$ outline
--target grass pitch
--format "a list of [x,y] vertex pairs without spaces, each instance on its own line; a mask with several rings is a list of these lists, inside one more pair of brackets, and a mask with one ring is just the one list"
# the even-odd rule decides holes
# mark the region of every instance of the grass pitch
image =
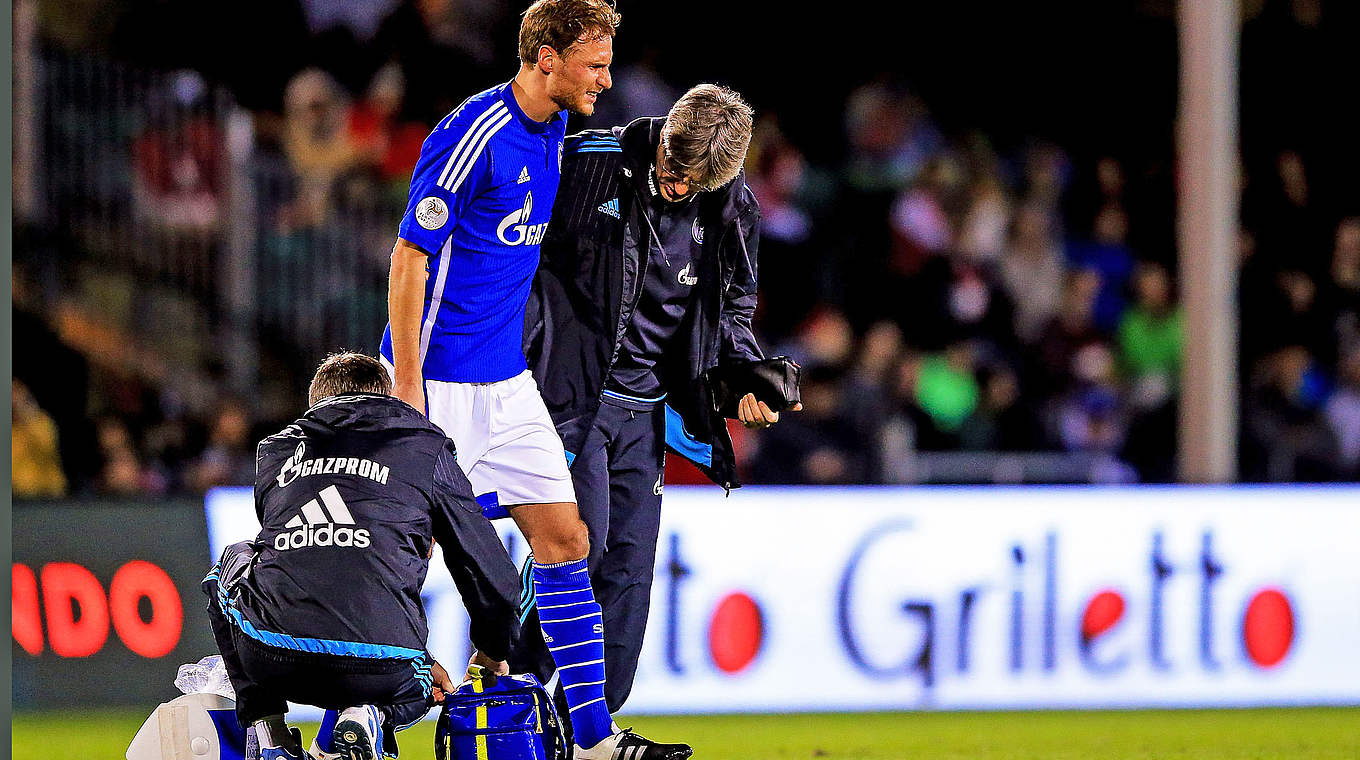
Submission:
[[[696,746],[695,760],[747,760],[821,758],[832,760],[1136,760],[1264,760],[1278,758],[1306,760],[1354,760],[1360,757],[1360,708],[1074,712],[878,713],[869,714],[646,717],[628,721],[640,732],[660,740],[684,740]],[[17,713],[13,720],[13,760],[34,760],[63,757],[109,760],[122,757],[130,739],[145,718],[144,712],[108,711]],[[399,735],[403,759],[426,760],[432,757],[433,722],[425,722]],[[305,741],[311,740],[316,726],[302,726]]]

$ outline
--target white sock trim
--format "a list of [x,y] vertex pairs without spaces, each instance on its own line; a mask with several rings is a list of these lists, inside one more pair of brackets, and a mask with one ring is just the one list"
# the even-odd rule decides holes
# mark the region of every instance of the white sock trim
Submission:
[[555,652],[584,645],[598,643],[604,643],[604,639],[595,639],[573,644],[565,645],[558,647],[550,647],[547,649],[551,652]]
[[570,708],[569,712],[574,712],[578,710],[588,706],[597,703],[602,702],[606,699],[604,697],[600,697],[585,703]]
[[555,569],[583,562],[587,559],[584,557],[578,559],[556,563],[546,564],[535,561],[533,564],[534,568],[539,569]]
[[585,682],[574,684],[566,685],[563,687],[564,691],[574,688],[583,686],[602,685],[606,682],[603,680],[599,680],[601,681]]
[[577,617],[565,619],[548,619],[540,617],[540,625],[562,623],[570,622],[601,616],[602,612],[594,612],[589,614]]
[[559,672],[564,670],[596,664],[604,664],[604,659],[596,660],[562,666],[558,667]]

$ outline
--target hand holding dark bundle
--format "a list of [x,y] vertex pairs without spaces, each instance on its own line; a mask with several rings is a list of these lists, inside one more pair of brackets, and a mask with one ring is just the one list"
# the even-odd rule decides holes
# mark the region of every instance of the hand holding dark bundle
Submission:
[[[714,409],[725,417],[740,420],[749,427],[763,427],[778,420],[778,412],[801,409],[799,389],[800,366],[786,355],[769,359],[725,364],[710,369],[705,373],[713,395]],[[743,406],[747,407],[747,414],[742,414]]]

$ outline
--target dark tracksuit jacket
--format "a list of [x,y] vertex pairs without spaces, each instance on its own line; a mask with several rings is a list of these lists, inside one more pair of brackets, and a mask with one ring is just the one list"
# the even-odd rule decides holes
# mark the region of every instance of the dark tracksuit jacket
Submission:
[[[205,582],[215,634],[238,693],[238,713],[244,721],[258,719],[287,700],[331,708],[377,703],[400,725],[423,714],[430,680],[426,644],[428,629],[420,594],[426,576],[433,539],[440,543],[446,564],[469,611],[472,643],[492,658],[505,658],[517,629],[518,575],[494,529],[484,517],[457,462],[453,443],[418,411],[390,395],[356,394],[325,398],[284,430],[261,441],[257,449],[255,503],[261,529],[255,541],[230,546]],[[349,681],[329,682],[325,693],[314,685],[319,673],[349,675]]]
[[[560,185],[526,314],[525,354],[570,458],[578,451],[601,404],[602,392],[640,298],[648,264],[644,252],[629,241],[646,241],[652,233],[643,214],[653,189],[648,186],[663,118],[645,118],[608,130],[591,130],[566,138]],[[723,188],[698,195],[699,219],[704,231],[696,272],[699,279],[694,302],[670,343],[662,386],[667,393],[666,446],[694,462],[714,482],[727,488],[739,487],[732,445],[725,421],[715,410],[703,372],[724,362],[764,358],[751,327],[757,300],[756,270],[760,209],[742,174]]]
[[[691,459],[715,482],[729,489],[739,486],[725,420],[715,412],[702,372],[725,361],[762,358],[750,325],[756,302],[756,251],[760,210],[741,176],[725,187],[673,204],[658,197],[653,167],[663,119],[640,119],[623,128],[586,132],[567,138],[559,188],[526,321],[526,355],[569,456],[580,513],[590,532],[592,585],[604,612],[607,702],[617,712],[630,693],[647,619],[659,524],[665,447]],[[527,636],[511,664],[547,674],[551,666],[536,636]]]

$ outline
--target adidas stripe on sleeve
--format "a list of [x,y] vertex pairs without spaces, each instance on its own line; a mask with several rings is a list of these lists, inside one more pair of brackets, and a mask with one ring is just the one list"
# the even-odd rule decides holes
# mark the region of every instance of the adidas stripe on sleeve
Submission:
[[514,117],[501,100],[497,98],[489,102],[470,102],[435,128],[425,141],[411,181],[407,207],[399,228],[399,237],[430,254],[438,253],[473,199],[487,186],[490,173],[490,142],[492,137]]

